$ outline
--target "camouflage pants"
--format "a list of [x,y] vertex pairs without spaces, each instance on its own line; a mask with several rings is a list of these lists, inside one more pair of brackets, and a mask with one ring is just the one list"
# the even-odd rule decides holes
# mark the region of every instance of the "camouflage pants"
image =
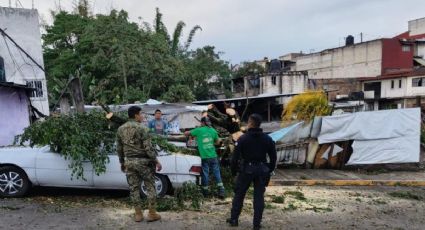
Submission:
[[226,158],[230,158],[234,155],[233,154],[235,147],[235,142],[233,140],[231,134],[230,136],[226,138],[223,142],[223,143],[225,147],[225,153],[222,155]]
[[141,208],[142,202],[140,195],[141,193],[141,184],[143,180],[147,192],[148,208],[156,208],[156,194],[154,174],[155,172],[155,167],[149,162],[145,159],[131,158],[133,159],[126,159],[125,163],[127,180],[129,185],[130,191],[130,196],[133,206],[137,208]]

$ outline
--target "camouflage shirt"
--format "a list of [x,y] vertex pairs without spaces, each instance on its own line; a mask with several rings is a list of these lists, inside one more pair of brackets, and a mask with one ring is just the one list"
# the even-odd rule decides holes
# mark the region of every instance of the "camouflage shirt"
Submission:
[[151,161],[157,161],[156,156],[156,152],[152,145],[151,140],[148,129],[144,127],[139,123],[132,119],[130,120],[118,128],[117,135],[117,150],[119,158],[121,164],[123,164],[126,157],[131,158],[144,158]]

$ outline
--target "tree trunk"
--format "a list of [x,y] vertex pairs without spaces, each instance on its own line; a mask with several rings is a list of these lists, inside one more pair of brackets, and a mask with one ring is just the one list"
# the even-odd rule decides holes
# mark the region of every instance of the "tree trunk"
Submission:
[[70,106],[69,99],[67,96],[63,96],[60,100],[60,110],[61,114],[68,115],[70,114],[70,110],[71,110]]
[[81,85],[80,79],[78,77],[73,79],[72,79],[70,83],[70,87],[73,99],[74,105],[76,109],[77,113],[83,113],[85,112],[84,105],[84,99],[82,90]]

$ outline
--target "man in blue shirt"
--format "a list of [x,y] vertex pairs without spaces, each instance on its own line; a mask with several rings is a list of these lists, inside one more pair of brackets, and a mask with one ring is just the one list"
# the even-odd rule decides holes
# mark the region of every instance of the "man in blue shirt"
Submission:
[[155,112],[154,117],[154,119],[150,120],[148,124],[148,129],[149,127],[150,132],[160,135],[167,135],[168,123],[164,120],[162,118],[162,114],[161,110],[157,109]]

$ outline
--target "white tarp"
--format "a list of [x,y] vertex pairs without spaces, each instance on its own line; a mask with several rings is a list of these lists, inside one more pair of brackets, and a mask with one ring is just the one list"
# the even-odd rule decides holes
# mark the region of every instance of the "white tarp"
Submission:
[[406,163],[419,162],[420,146],[420,129],[421,115],[419,107],[411,109],[386,110],[370,112],[362,112],[337,116],[323,117],[321,131],[318,140],[320,144],[349,140],[354,140],[353,146],[353,153],[347,164],[368,164],[391,163]]

